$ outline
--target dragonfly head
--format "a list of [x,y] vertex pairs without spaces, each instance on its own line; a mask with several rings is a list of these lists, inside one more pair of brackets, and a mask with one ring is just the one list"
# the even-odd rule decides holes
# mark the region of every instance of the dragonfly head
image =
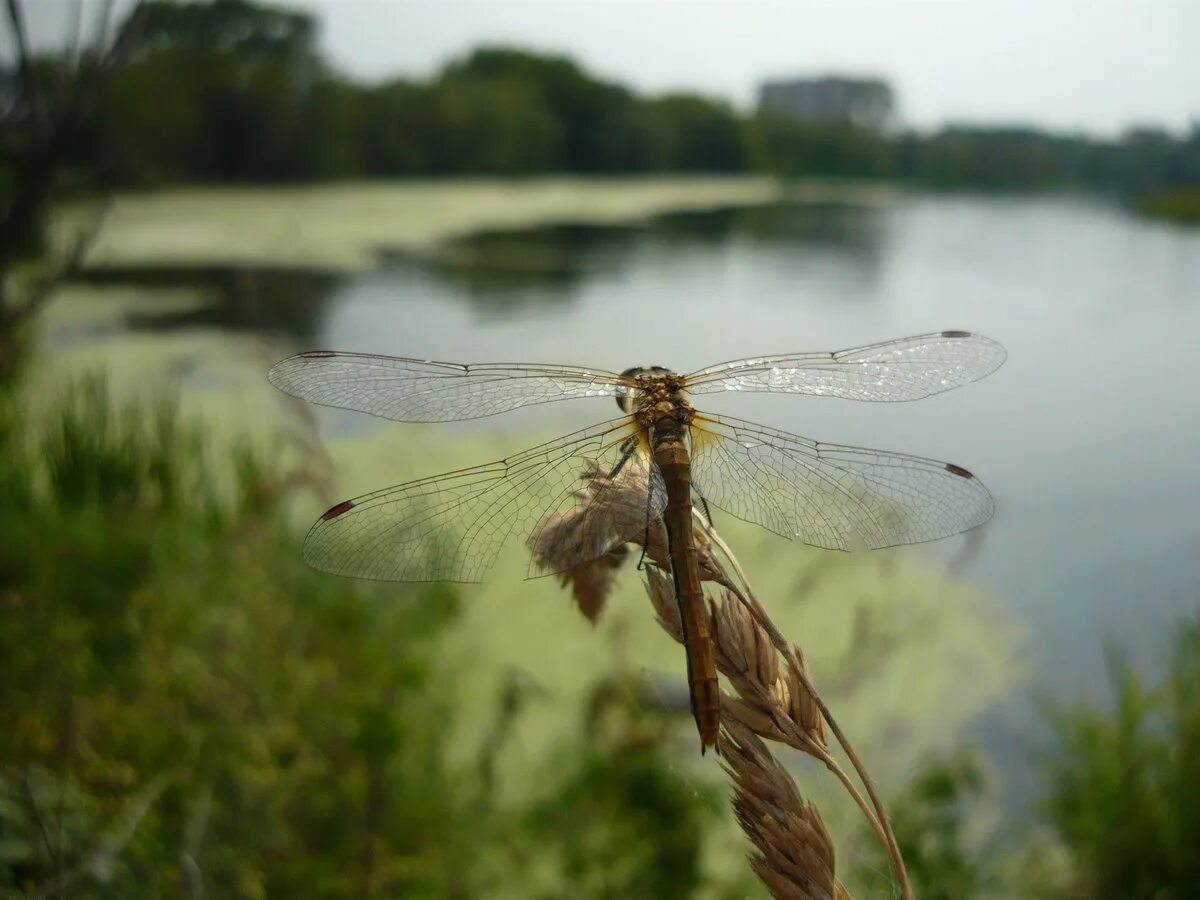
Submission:
[[673,374],[671,369],[660,366],[648,366],[644,367],[634,367],[627,369],[621,373],[622,377],[628,379],[631,383],[618,387],[615,398],[618,406],[623,412],[630,413],[634,411],[635,400],[640,390],[636,382],[646,382],[659,379],[666,375]]

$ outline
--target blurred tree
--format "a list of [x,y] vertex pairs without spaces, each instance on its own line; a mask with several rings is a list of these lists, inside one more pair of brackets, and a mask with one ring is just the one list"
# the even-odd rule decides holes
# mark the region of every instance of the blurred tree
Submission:
[[[113,148],[115,168],[122,180],[134,183],[182,177],[221,180],[277,179],[334,174],[329,169],[355,163],[354,156],[343,149],[331,151],[328,139],[312,142],[313,137],[337,134],[339,107],[329,102],[330,86],[315,49],[316,22],[307,15],[237,0],[182,4],[163,0],[148,0],[142,8],[136,36],[128,41],[128,61],[106,96],[100,122],[108,125],[106,136]],[[163,85],[171,86],[172,104],[162,103]]]
[[438,167],[452,172],[516,174],[560,169],[564,137],[560,124],[544,103],[536,86],[519,80],[479,81],[468,79],[443,79],[435,89],[440,133],[434,155]]
[[574,62],[564,57],[542,55],[502,48],[480,48],[462,60],[448,65],[440,78],[441,85],[477,85],[484,89],[494,89],[502,85],[521,85],[530,97],[541,102],[550,116],[558,122],[562,132],[562,151],[556,168],[584,172],[614,171],[613,161],[604,156],[602,151],[606,144],[601,138],[609,125],[637,101],[626,88],[589,78]]
[[668,168],[678,171],[714,172],[736,172],[745,169],[744,149],[741,123],[732,109],[725,105],[695,95],[674,94],[652,102],[649,107],[654,117],[661,121],[670,138],[673,150]]
[[365,88],[360,94],[361,112],[358,129],[364,172],[370,175],[406,175],[448,171],[440,152],[442,129],[440,104],[437,90],[428,85],[421,85],[403,81],[391,81],[378,86]]
[[[480,174],[758,171],[795,176],[899,178],[933,186],[1017,190],[1088,186],[1132,196],[1200,183],[1200,125],[1184,137],[1140,127],[1112,143],[1024,128],[949,127],[929,136],[911,132],[891,136],[844,121],[802,121],[769,108],[745,119],[721,102],[685,93],[650,99],[590,74],[567,57],[487,46],[449,63],[428,83],[393,81],[364,87],[329,71],[316,49],[317,20],[305,13],[243,0],[147,0],[137,5],[103,53],[80,53],[77,60],[34,60],[24,51],[12,81],[18,89],[0,128],[0,188],[17,201],[8,205],[9,232],[35,248],[41,177],[16,177],[35,160],[58,160],[51,168],[71,167],[87,185],[150,184],[178,181],[279,181],[359,176]],[[11,31],[19,28],[19,0],[9,0]],[[50,90],[50,86],[87,83],[88,91]],[[50,134],[56,134],[54,152],[44,152]]]
[[671,122],[650,103],[631,103],[618,105],[608,111],[605,127],[599,135],[596,156],[604,161],[609,172],[668,172],[673,171],[678,151],[678,141]]
[[886,139],[877,132],[845,122],[801,122],[789,116],[767,110],[756,115],[748,125],[751,158],[756,168],[789,176],[808,175],[870,177],[883,176],[889,173],[889,147]]
[[1070,143],[1030,129],[977,128],[955,127],[946,129],[919,142],[908,160],[912,168],[907,174],[920,181],[942,186],[972,186],[990,189],[1041,188],[1072,184],[1078,180]]
[[298,178],[309,179],[355,177],[366,171],[366,146],[362,137],[365,108],[364,92],[356,86],[332,74],[327,74],[315,81],[310,89],[308,101],[301,110],[295,136],[298,145],[305,148],[298,165]]
[[280,7],[241,0],[211,0],[207,2],[176,2],[172,0],[145,0],[136,37],[130,42],[129,57],[133,63],[167,52],[180,52],[205,55],[212,54],[227,57],[244,73],[259,68],[282,68],[296,78],[311,77],[321,67],[315,50],[316,22],[312,16]]

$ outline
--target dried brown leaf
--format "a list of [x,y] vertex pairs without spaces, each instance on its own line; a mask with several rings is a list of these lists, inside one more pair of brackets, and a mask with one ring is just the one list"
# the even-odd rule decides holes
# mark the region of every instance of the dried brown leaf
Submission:
[[586,618],[594,625],[598,622],[613,586],[617,572],[629,553],[623,545],[611,552],[590,562],[576,567],[560,574],[560,581],[571,589],[573,600]]
[[[640,547],[650,563],[665,571],[671,571],[666,531],[661,519],[646,522],[648,470],[633,456],[614,477],[594,460],[588,460],[581,475],[581,487],[575,494],[577,505],[548,517],[534,532],[527,542],[535,563],[547,572],[559,572],[562,583],[571,588],[576,602],[585,616],[594,622],[598,619],[615,579],[616,572],[628,556],[628,545]],[[694,541],[702,580],[724,582],[725,577],[714,555],[711,543],[701,529],[694,531]],[[628,542],[612,546],[596,558],[579,563],[580,549],[602,546],[599,535],[622,534]]]

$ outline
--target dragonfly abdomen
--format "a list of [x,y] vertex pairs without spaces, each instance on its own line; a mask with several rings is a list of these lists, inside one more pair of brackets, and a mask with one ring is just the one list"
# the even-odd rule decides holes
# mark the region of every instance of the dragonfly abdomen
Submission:
[[664,514],[675,593],[680,615],[687,661],[690,702],[701,740],[702,750],[716,743],[720,724],[718,683],[712,642],[707,619],[694,540],[691,495],[691,467],[682,425],[673,417],[664,417],[654,426],[652,446],[654,459],[662,475],[667,495],[667,504]]

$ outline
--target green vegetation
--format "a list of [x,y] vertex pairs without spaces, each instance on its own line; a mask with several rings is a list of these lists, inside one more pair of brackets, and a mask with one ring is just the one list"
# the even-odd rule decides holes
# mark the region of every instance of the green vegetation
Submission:
[[[1175,649],[1158,684],[1148,684],[1116,650],[1109,657],[1115,704],[1109,710],[1077,705],[1054,705],[1047,708],[1053,743],[1038,761],[1045,785],[1034,820],[1021,830],[988,836],[972,825],[984,790],[985,776],[978,760],[963,751],[926,763],[891,805],[894,827],[919,898],[1027,897],[1042,900],[1179,900],[1196,897],[1200,877],[1200,685],[1200,621],[1181,625]],[[877,868],[883,861],[869,856],[858,862],[861,870],[866,862]]]
[[[592,79],[569,59],[488,48],[451,63],[429,83],[394,81],[368,86],[353,85],[327,69],[316,56],[314,20],[306,16],[235,0],[185,5],[155,0],[122,27],[130,37],[129,62],[112,77],[96,115],[95,147],[110,147],[105,174],[124,185],[176,181],[297,180],[361,175],[512,174],[566,170],[580,172],[743,171],[741,122],[727,106],[687,94],[643,101],[624,87]],[[85,147],[79,164],[100,174],[101,162]],[[174,103],[165,111],[160,101],[160,85],[171,84]]]
[[[880,177],[937,186],[1009,189],[1086,186],[1136,195],[1200,181],[1200,126],[1183,137],[1152,129],[1134,129],[1115,142],[1046,133],[1031,129],[951,127],[932,134],[908,132],[892,136],[840,122],[803,123],[769,112],[741,116],[726,103],[692,94],[641,97],[619,84],[595,78],[568,58],[487,46],[451,62],[427,81],[394,80],[368,86],[351,82],[325,65],[316,49],[317,22],[307,14],[241,0],[190,3],[150,0],[132,11],[118,33],[122,63],[106,74],[69,157],[77,180],[103,185],[149,185],[180,182],[295,181],[352,177],[570,172],[585,174],[695,172]],[[162,85],[170,85],[172,103],[162,104]],[[59,63],[45,60],[47,75]],[[49,76],[49,85],[71,82]]]
[[906,862],[916,895],[924,900],[950,900],[988,896],[998,885],[992,861],[975,847],[968,832],[969,804],[978,800],[985,784],[981,760],[966,751],[959,752],[923,765],[891,810],[895,832]]
[[1062,897],[1120,897],[1132,900],[1178,900],[1195,897],[1200,881],[1200,700],[1200,622],[1186,623],[1178,633],[1176,646],[1160,683],[1148,686],[1130,664],[1114,652],[1110,661],[1116,708],[1111,712],[1069,707],[1054,707],[1050,714],[1057,741],[1049,766],[1049,789],[1045,804],[1051,824],[1075,864]]
[[336,580],[308,570],[295,553],[300,538],[282,523],[281,506],[288,495],[316,482],[313,473],[288,470],[245,444],[219,455],[202,429],[182,420],[172,402],[115,403],[102,381],[76,383],[46,415],[35,420],[6,394],[0,411],[0,709],[0,895],[184,896],[563,896],[566,883],[587,884],[589,896],[684,897],[705,880],[699,849],[719,807],[668,763],[664,721],[639,711],[623,692],[608,697],[587,739],[564,733],[540,768],[541,779],[505,801],[497,788],[495,759],[524,709],[525,692],[515,684],[495,686],[494,721],[478,753],[454,752],[453,733],[463,705],[451,670],[462,663],[443,636],[460,614],[456,593],[444,587],[406,588]]
[[1200,184],[1150,194],[1140,199],[1137,205],[1138,211],[1149,216],[1184,223],[1200,223]]

